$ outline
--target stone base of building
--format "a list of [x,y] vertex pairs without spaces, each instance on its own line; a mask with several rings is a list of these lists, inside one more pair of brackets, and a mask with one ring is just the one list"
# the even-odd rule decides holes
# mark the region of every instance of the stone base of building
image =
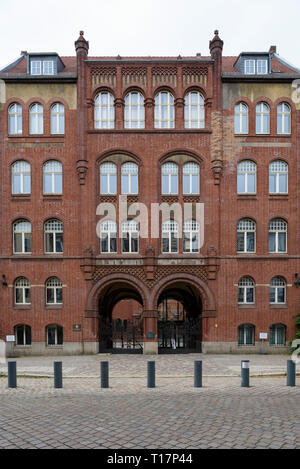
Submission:
[[158,353],[158,342],[144,342],[143,347],[143,354],[146,355],[157,355]]
[[9,358],[23,356],[52,356],[75,355],[88,355],[95,354],[99,353],[99,342],[84,342],[86,343],[74,342],[75,343],[67,342],[60,346],[48,346],[41,342],[36,342],[29,346],[12,346],[12,344],[6,344],[6,356]]
[[207,354],[247,354],[259,354],[263,353],[270,354],[287,354],[289,351],[289,346],[271,346],[267,343],[262,344],[258,343],[253,346],[240,346],[235,342],[202,342],[202,353]]

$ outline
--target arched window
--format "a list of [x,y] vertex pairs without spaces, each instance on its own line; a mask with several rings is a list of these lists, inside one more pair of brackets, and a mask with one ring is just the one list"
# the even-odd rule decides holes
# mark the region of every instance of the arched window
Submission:
[[178,224],[175,220],[170,220],[165,222],[162,225],[162,252],[165,253],[177,253],[178,251],[179,229]]
[[251,194],[256,194],[256,173],[257,169],[255,163],[249,160],[244,160],[238,164],[237,175],[237,188],[238,194],[242,194],[246,193]]
[[165,195],[171,194],[175,195],[178,194],[178,168],[177,164],[169,162],[164,164],[163,164],[161,169],[162,175],[162,194]]
[[286,103],[282,102],[284,103],[280,103],[277,107],[277,133],[280,134],[290,134],[291,132],[291,110],[290,106]]
[[253,325],[249,324],[243,324],[238,327],[238,345],[241,346],[254,346],[255,344],[255,338],[254,340],[255,334],[255,329]]
[[14,329],[14,334],[16,338],[16,345],[19,346],[30,346],[31,344],[31,327],[27,325],[16,325]]
[[117,251],[117,226],[116,222],[107,220],[101,223],[101,253],[116,253]]
[[12,166],[12,194],[17,195],[30,194],[31,190],[31,168],[30,164],[25,161],[16,161]]
[[200,172],[199,165],[195,163],[191,162],[184,164],[182,169],[183,173],[183,194],[187,195],[188,194],[199,194],[199,176]]
[[269,224],[269,253],[283,253],[287,252],[287,224],[284,220],[280,219],[272,219]]
[[9,106],[8,111],[8,133],[11,135],[15,135],[22,134],[22,108],[20,104],[14,103]]
[[194,253],[199,252],[199,232],[200,228],[199,223],[198,223],[194,220],[189,220],[191,221],[186,221],[183,226],[183,252],[188,253]]
[[59,220],[53,219],[47,221],[44,225],[45,247],[45,253],[63,253],[63,223]]
[[235,134],[248,134],[248,111],[249,113],[248,107],[245,103],[241,102],[235,105],[234,124]]
[[46,304],[49,305],[61,305],[62,303],[62,285],[61,281],[57,278],[55,277],[51,277],[53,278],[48,279],[46,283]]
[[274,324],[270,326],[270,329],[269,342],[271,346],[285,346],[286,344],[286,328],[284,325],[280,324]]
[[255,300],[254,297],[255,285],[253,279],[249,277],[244,277],[242,278],[241,278],[238,284],[238,303],[241,304],[254,304]]
[[174,128],[175,124],[174,115],[174,98],[172,94],[166,91],[162,91],[155,96],[155,128]]
[[46,327],[47,344],[48,346],[63,345],[63,330],[62,326],[58,325],[50,325]]
[[23,253],[21,254],[27,253],[25,254],[31,253],[32,245],[32,236],[31,223],[26,220],[19,220],[13,224],[13,252],[18,254]]
[[51,106],[51,134],[64,134],[65,132],[65,109],[63,104],[59,103],[56,103]]
[[128,163],[123,164],[121,168],[121,186],[122,194],[138,194],[138,165],[134,163],[130,162],[126,162]]
[[185,124],[185,128],[205,128],[205,116],[204,99],[200,92],[193,91],[188,93],[185,97],[185,105],[184,112]]
[[103,163],[100,167],[100,193],[103,195],[107,194],[111,194],[113,195],[117,193],[117,167],[114,163],[106,162],[108,163]]
[[130,128],[134,129],[145,128],[145,115],[144,102],[144,98],[142,94],[138,92],[131,92],[125,96],[125,128]]
[[272,194],[288,194],[288,164],[283,161],[278,160],[273,162],[269,166],[269,192]]
[[94,103],[94,125],[95,129],[114,129],[114,117],[115,119],[114,110],[114,98],[112,94],[108,92],[100,92],[96,97]]
[[60,162],[52,160],[45,163],[43,167],[44,190],[44,194],[62,194],[62,165]]
[[256,224],[253,220],[249,219],[243,219],[238,222],[237,227],[237,253],[254,253],[255,251]]
[[261,102],[257,104],[256,109],[256,133],[259,134],[269,134],[270,132],[270,110],[269,106],[265,103]]
[[139,246],[139,236],[138,223],[133,220],[129,220],[123,223],[122,224],[122,252],[125,253],[138,253]]
[[286,284],[285,280],[281,277],[277,276],[279,277],[275,277],[271,280],[270,287],[270,303],[273,304],[285,304],[286,300]]
[[43,134],[43,107],[40,103],[35,103],[30,106],[29,113],[29,130],[30,134]]
[[17,279],[14,285],[15,297],[15,304],[18,305],[26,305],[30,304],[30,282],[24,277],[20,277],[22,278]]

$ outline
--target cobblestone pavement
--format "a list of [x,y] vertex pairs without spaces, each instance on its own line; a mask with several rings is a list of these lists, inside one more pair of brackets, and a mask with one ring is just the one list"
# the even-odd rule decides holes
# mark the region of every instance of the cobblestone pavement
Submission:
[[240,378],[230,377],[218,378],[208,377],[203,380],[204,388],[194,389],[192,378],[158,378],[156,389],[146,389],[146,378],[111,378],[110,389],[100,389],[98,378],[64,378],[64,389],[58,390],[53,389],[53,378],[18,378],[18,389],[7,389],[7,377],[1,377],[0,382],[0,448],[135,448],[160,449],[237,448],[300,448],[300,378],[294,388],[286,387],[286,378],[251,378],[251,388],[240,388]]

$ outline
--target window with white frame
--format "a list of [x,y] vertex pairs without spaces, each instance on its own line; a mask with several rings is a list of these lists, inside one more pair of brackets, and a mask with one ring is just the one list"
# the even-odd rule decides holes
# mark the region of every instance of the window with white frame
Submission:
[[42,75],[42,62],[39,60],[31,60],[31,75]]
[[122,236],[122,252],[125,253],[138,253],[139,247],[139,236],[138,223],[133,220],[129,220],[121,224]]
[[30,346],[31,344],[31,327],[27,325],[19,325],[15,326],[14,330],[14,334],[16,339],[16,345],[19,346]]
[[254,304],[255,300],[255,294],[254,296],[255,289],[255,285],[253,279],[249,277],[244,277],[242,278],[241,278],[238,284],[238,303],[241,304]]
[[255,344],[255,329],[253,325],[249,324],[243,324],[238,327],[238,345],[241,346],[254,346]]
[[13,224],[13,252],[16,254],[30,254],[32,246],[32,236],[31,223],[25,220],[19,220]]
[[62,285],[61,281],[57,278],[55,277],[51,277],[53,278],[48,279],[46,283],[46,304],[49,305],[61,305],[62,303]]
[[280,103],[277,107],[277,133],[280,134],[290,134],[291,132],[291,110],[290,106],[286,103],[282,102],[284,103]]
[[178,168],[177,164],[169,162],[164,164],[163,164],[161,168],[162,180],[162,194],[165,195],[177,195],[178,193]]
[[45,247],[45,253],[63,253],[63,224],[60,220],[52,219],[47,221],[44,225]]
[[245,160],[238,164],[237,173],[237,190],[238,194],[256,194],[256,176],[257,168],[255,163],[249,160]]
[[145,117],[144,98],[142,94],[138,92],[131,92],[125,96],[125,128],[130,128],[134,129],[145,128]]
[[255,74],[256,70],[255,71],[256,67],[255,60],[249,59],[251,60],[245,60],[244,63],[244,73],[247,74]]
[[63,345],[63,330],[62,326],[58,325],[50,325],[46,327],[47,345],[50,346]]
[[9,106],[8,111],[8,133],[11,135],[18,135],[22,134],[22,109],[21,105],[17,103],[14,103]]
[[63,174],[62,171],[62,165],[59,161],[52,160],[45,163],[43,167],[43,179],[44,189],[43,187],[44,194],[62,194],[62,178]]
[[234,124],[235,134],[248,134],[248,117],[249,111],[248,107],[245,103],[241,102],[235,105]]
[[174,128],[175,123],[174,114],[175,116],[174,107],[174,98],[172,94],[166,91],[162,91],[155,96],[155,128]]
[[280,324],[273,324],[270,328],[269,342],[271,346],[285,346],[286,344],[286,328],[284,325]]
[[26,305],[30,304],[30,282],[24,277],[20,277],[22,278],[17,279],[14,285],[15,299],[15,304],[18,305]]
[[269,134],[270,132],[270,109],[268,105],[269,104],[263,103],[265,102],[261,102],[257,104],[256,109],[256,134]]
[[177,222],[173,220],[165,221],[162,225],[162,252],[165,253],[177,253],[179,249],[178,250],[179,234],[179,227]]
[[195,163],[191,162],[184,164],[182,169],[183,185],[183,194],[186,195],[195,195],[199,194],[199,178],[200,172],[199,165]]
[[199,234],[200,228],[199,223],[194,220],[190,220],[185,222],[184,221],[183,230],[183,252],[186,253],[195,253],[199,252]]
[[126,162],[128,163],[124,163],[121,167],[121,188],[122,194],[138,194],[138,165],[134,163],[130,162]]
[[188,93],[185,97],[184,117],[185,121],[185,128],[205,128],[205,114],[204,99],[201,93],[196,91],[193,91]]
[[253,220],[249,219],[243,219],[238,222],[237,229],[237,253],[255,253],[256,235],[256,224]]
[[30,164],[25,161],[16,161],[12,166],[12,195],[23,195],[30,194],[31,190],[31,168]]
[[30,134],[43,134],[43,107],[40,103],[35,103],[30,106],[29,113],[29,130]]
[[101,223],[101,232],[100,236],[101,242],[101,253],[116,253],[117,251],[117,226],[116,222],[108,220],[107,220]]
[[268,73],[268,61],[266,60],[257,60],[256,67],[257,65],[257,74],[259,75],[263,75]]
[[272,219],[269,224],[269,253],[287,253],[287,224],[284,220],[280,219]]
[[107,163],[103,163],[100,167],[100,194],[102,195],[109,194],[113,195],[117,193],[117,167],[114,163],[108,162]]
[[269,194],[288,194],[288,164],[283,161],[278,160],[273,162],[269,166]]
[[54,73],[54,61],[52,60],[44,60],[43,63],[43,75],[53,75]]
[[101,92],[95,97],[94,104],[94,125],[95,129],[113,129],[114,127],[115,114],[114,107],[114,98],[112,94],[108,92]]
[[55,135],[56,134],[64,134],[65,132],[65,109],[63,104],[59,103],[56,103],[51,106],[51,134]]
[[270,303],[273,304],[285,304],[286,300],[286,284],[285,280],[281,277],[277,276],[279,277],[275,277],[271,280],[270,287]]

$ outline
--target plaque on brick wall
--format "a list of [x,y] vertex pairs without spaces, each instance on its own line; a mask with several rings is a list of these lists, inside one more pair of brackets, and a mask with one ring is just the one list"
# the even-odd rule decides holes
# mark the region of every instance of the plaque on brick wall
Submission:
[[147,332],[146,334],[146,338],[149,339],[154,339],[155,337],[155,333],[153,332]]
[[74,325],[73,326],[73,331],[76,332],[80,332],[81,330],[81,324],[76,324]]

